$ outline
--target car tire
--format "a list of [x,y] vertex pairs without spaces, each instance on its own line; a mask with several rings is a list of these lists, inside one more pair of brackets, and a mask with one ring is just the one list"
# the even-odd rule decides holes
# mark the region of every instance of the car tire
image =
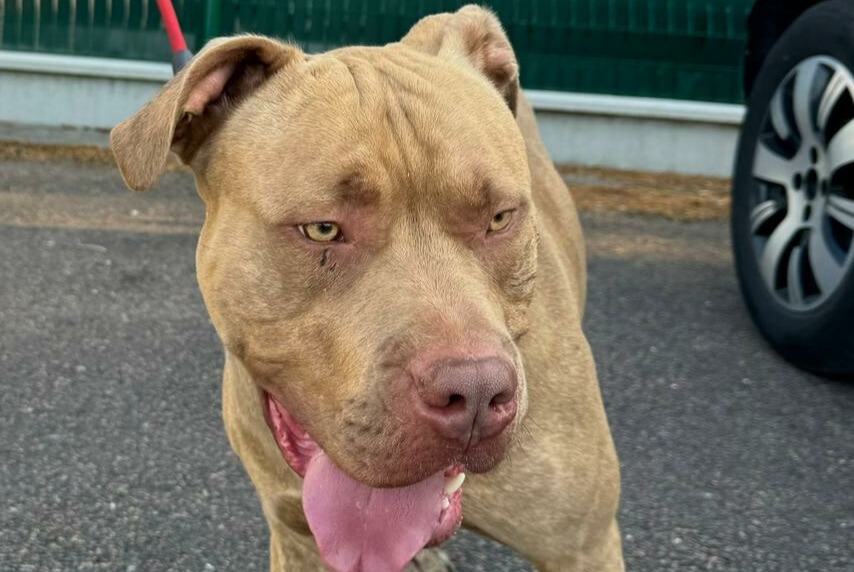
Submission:
[[760,332],[781,355],[799,367],[825,376],[846,377],[854,376],[854,74],[854,4],[844,0],[829,0],[807,10],[785,31],[768,54],[755,80],[741,132],[733,175],[731,229],[735,263],[741,291],[752,318]]

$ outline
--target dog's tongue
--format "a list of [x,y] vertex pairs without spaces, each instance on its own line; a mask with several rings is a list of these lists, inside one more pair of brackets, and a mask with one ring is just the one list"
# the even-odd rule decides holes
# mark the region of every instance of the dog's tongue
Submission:
[[440,516],[444,481],[443,471],[409,487],[388,489],[372,488],[352,479],[343,473],[322,451],[309,462],[303,484],[303,508],[322,557],[336,572],[400,572],[430,540]]

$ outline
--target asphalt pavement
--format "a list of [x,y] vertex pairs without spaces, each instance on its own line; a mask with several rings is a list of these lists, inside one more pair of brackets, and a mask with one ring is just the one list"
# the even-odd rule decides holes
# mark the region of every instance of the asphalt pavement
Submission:
[[[150,194],[131,194],[110,166],[61,162],[0,161],[0,571],[261,571],[267,567],[267,533],[254,492],[226,441],[220,415],[221,350],[198,293],[194,273],[194,246],[203,210],[187,174],[171,173]],[[623,481],[621,520],[627,569],[633,571],[854,571],[854,384],[826,381],[798,371],[774,355],[752,328],[736,289],[725,221],[683,222],[650,216],[606,212],[583,215],[590,250],[587,330],[598,364],[604,397],[621,462]],[[462,532],[447,547],[459,571],[527,570],[510,550]]]

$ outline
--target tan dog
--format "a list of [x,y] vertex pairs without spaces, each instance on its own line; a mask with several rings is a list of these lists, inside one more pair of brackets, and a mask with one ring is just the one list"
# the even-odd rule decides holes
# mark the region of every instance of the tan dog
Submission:
[[126,183],[135,190],[147,189],[157,181],[170,149],[191,166],[207,210],[197,254],[198,279],[208,310],[225,347],[224,416],[229,438],[257,488],[271,532],[271,569],[301,572],[319,570],[382,572],[401,570],[423,548],[446,540],[462,524],[518,549],[542,570],[615,571],[623,568],[616,518],[619,492],[618,466],[581,320],[585,299],[584,249],[575,207],[539,140],[533,113],[519,90],[516,58],[496,18],[487,11],[472,6],[421,20],[401,42],[378,48],[352,47],[310,57],[293,46],[253,35],[212,41],[152,102],[112,132],[112,147]]

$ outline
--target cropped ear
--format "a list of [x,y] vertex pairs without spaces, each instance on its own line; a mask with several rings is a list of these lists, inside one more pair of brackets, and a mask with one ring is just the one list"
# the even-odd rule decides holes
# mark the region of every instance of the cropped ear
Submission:
[[517,60],[509,41],[497,17],[487,9],[474,5],[466,5],[456,12],[428,16],[419,21],[402,40],[404,44],[419,50],[441,57],[465,61],[488,78],[505,100],[515,116],[519,87],[519,77]]
[[167,83],[158,95],[133,116],[116,126],[110,133],[110,144],[122,176],[131,189],[141,191],[150,188],[160,177],[170,150],[174,151],[184,163],[189,163],[202,145],[214,131],[218,129],[242,101],[268,79],[291,62],[301,60],[305,57],[298,48],[262,36],[247,35],[212,40],[192,59],[186,67]]

